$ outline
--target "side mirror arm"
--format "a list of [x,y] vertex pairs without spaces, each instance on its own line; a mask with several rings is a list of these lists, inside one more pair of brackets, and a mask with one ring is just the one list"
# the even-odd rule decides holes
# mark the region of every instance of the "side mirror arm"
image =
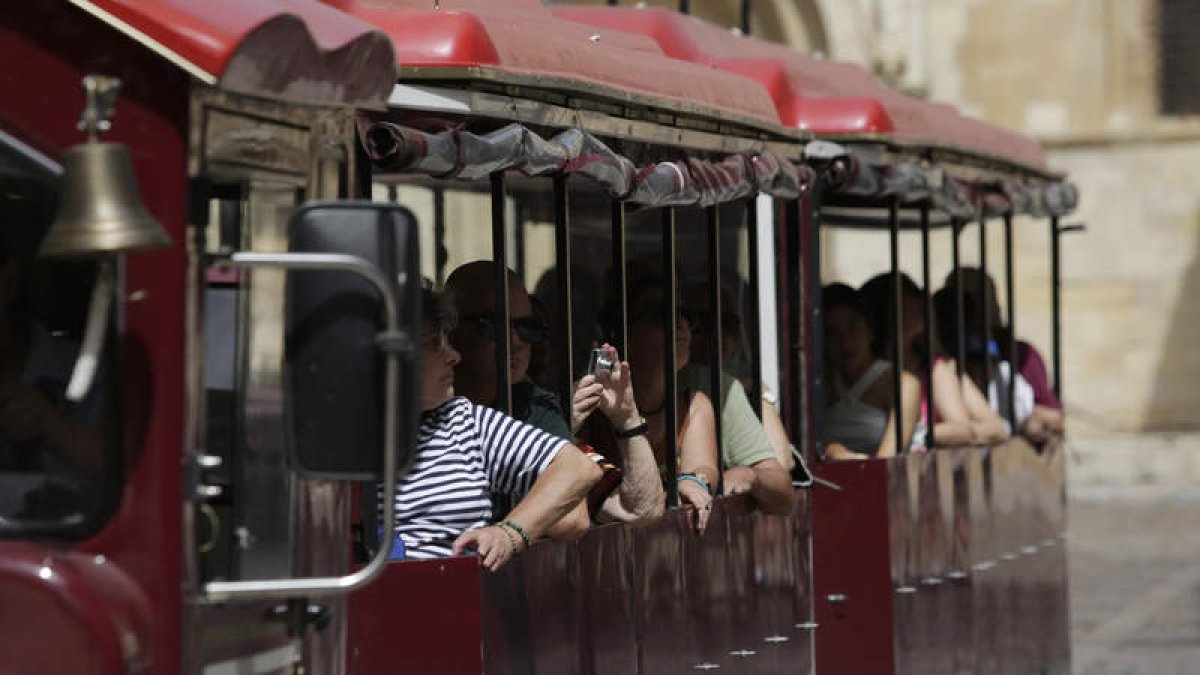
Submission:
[[385,310],[385,328],[377,340],[378,347],[385,354],[385,394],[383,442],[383,493],[389,496],[384,499],[382,529],[386,534],[378,550],[366,566],[355,572],[344,576],[209,582],[204,585],[204,599],[211,602],[248,599],[314,597],[344,594],[365,586],[380,573],[391,554],[395,516],[395,500],[390,497],[395,491],[397,464],[396,448],[399,432],[398,403],[400,356],[414,348],[414,341],[400,329],[398,300],[390,282],[379,268],[358,256],[323,253],[276,253],[236,252],[216,260],[217,264],[246,269],[258,268],[350,272],[366,278],[381,293]]

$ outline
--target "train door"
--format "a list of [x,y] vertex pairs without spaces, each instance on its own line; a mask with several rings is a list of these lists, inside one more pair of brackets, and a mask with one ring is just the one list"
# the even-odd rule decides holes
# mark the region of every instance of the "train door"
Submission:
[[[191,299],[196,308],[188,366],[191,370],[191,450],[186,458],[191,500],[184,509],[193,526],[187,543],[189,585],[197,592],[207,583],[344,575],[349,568],[349,488],[345,483],[300,478],[288,454],[283,371],[285,340],[284,270],[227,268],[212,261],[233,252],[288,252],[290,215],[306,200],[345,197],[352,182],[352,117],[350,111],[277,104],[202,90],[193,99],[193,216],[191,230]],[[292,672],[302,664],[309,672],[340,673],[344,635],[344,600],[337,598],[319,601],[269,599],[221,604],[198,602],[190,609],[185,665],[189,672],[240,672],[251,665],[255,672]]]

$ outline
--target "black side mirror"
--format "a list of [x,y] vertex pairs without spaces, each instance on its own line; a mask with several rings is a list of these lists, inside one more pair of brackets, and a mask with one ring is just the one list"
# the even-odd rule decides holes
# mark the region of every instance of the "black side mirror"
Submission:
[[421,283],[416,220],[409,210],[398,205],[343,201],[309,203],[300,207],[290,218],[290,253],[342,254],[357,257],[377,267],[393,288],[398,304],[400,327],[398,334],[385,335],[384,303],[380,291],[363,276],[347,271],[289,271],[287,283],[285,389],[290,454],[298,472],[305,477],[344,480],[380,480],[385,418],[385,346],[400,351],[399,390],[396,397],[397,469],[402,471],[414,446],[419,414],[421,298]]

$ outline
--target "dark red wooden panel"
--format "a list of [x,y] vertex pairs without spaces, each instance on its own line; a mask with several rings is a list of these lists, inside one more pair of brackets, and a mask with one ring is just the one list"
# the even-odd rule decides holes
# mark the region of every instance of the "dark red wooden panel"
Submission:
[[837,490],[819,485],[813,491],[813,567],[815,616],[819,627],[816,632],[816,669],[818,673],[894,673],[893,634],[893,592],[888,509],[889,477],[887,460],[821,464],[816,469],[817,476],[839,486]]
[[[436,673],[448,675],[476,674],[483,671],[480,573],[477,559],[465,557],[426,561],[391,562],[369,586],[350,595],[347,649],[348,674],[367,675],[378,673]],[[511,566],[519,574],[520,566]]]

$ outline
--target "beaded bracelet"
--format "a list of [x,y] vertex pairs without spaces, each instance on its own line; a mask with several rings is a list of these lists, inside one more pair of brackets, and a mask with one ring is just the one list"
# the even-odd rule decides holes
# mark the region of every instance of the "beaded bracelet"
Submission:
[[695,482],[699,485],[710,495],[712,494],[712,490],[708,481],[701,475],[694,473],[687,472],[678,474],[676,478],[677,482],[686,480]]
[[505,535],[510,544],[512,550],[512,554],[515,556],[519,554],[520,545],[515,533],[512,532],[510,528],[504,526],[498,523],[497,525]]
[[527,549],[531,547],[531,539],[521,526],[510,520],[506,519],[499,522],[499,525],[505,526],[512,529],[515,532],[520,535],[525,544],[525,548]]

